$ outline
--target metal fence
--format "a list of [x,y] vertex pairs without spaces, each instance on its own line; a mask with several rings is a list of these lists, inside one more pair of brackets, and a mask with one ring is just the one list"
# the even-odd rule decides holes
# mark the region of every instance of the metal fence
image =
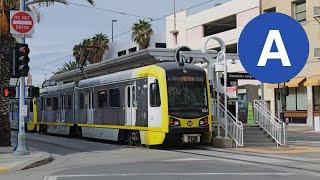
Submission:
[[287,140],[286,133],[286,127],[285,123],[281,121],[278,117],[274,116],[271,112],[267,107],[265,101],[256,100],[255,102],[254,100],[254,115],[256,123],[269,135],[274,139],[277,144],[277,145],[284,146],[286,143],[286,138]]
[[[220,123],[221,127],[225,130],[227,129],[227,132],[228,134],[233,140],[236,144],[236,147],[240,146],[241,147],[244,145],[243,140],[243,125],[241,121],[240,121],[235,117],[233,115],[230,111],[227,111],[227,118],[224,117],[224,110],[225,112],[224,105],[221,103],[219,103],[220,117]],[[226,128],[226,123],[228,127],[229,128]],[[227,123],[224,121],[227,120]]]

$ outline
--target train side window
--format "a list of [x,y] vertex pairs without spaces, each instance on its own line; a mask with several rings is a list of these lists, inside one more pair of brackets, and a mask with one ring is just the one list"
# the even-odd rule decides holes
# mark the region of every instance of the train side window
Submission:
[[68,95],[67,99],[68,97],[67,102],[67,107],[69,110],[72,109],[72,97],[73,96],[69,95]]
[[57,111],[58,109],[59,102],[58,97],[53,97],[53,104],[52,109],[53,111]]
[[151,83],[150,86],[150,106],[153,107],[159,107],[161,106],[160,93],[159,84],[157,83]]
[[45,109],[45,98],[43,97],[41,97],[41,110],[44,111]]
[[105,90],[101,90],[103,91],[98,91],[98,108],[107,108],[108,96],[107,91]]
[[51,105],[52,103],[51,98],[47,98],[47,100],[46,105],[48,110],[51,110]]
[[84,109],[84,94],[82,93],[80,93],[79,102],[80,100],[80,109]]
[[112,107],[120,107],[120,92],[119,88],[115,88],[117,89],[109,89],[109,106]]
[[29,105],[29,112],[33,112],[33,100],[30,100]]

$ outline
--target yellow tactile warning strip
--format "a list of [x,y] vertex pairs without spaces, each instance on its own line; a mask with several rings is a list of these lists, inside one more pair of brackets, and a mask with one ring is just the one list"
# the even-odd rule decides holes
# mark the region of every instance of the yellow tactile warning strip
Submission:
[[320,147],[302,146],[292,146],[294,147],[289,147],[285,148],[281,147],[248,147],[233,149],[228,149],[230,150],[238,152],[248,152],[253,153],[272,154],[289,154],[308,153],[320,153]]

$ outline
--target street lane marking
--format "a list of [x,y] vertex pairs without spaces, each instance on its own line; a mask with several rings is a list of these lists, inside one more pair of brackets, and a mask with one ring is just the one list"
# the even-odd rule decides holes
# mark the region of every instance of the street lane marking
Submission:
[[65,175],[47,176],[43,179],[46,180],[56,180],[62,178],[82,177],[111,177],[130,176],[206,176],[223,175],[242,176],[296,176],[299,174],[293,173],[130,173],[126,174],[95,174],[75,175]]
[[162,160],[163,161],[168,162],[172,162],[181,161],[179,162],[184,161],[204,161],[213,160],[213,157],[212,159],[206,158],[183,158],[179,159],[174,159]]

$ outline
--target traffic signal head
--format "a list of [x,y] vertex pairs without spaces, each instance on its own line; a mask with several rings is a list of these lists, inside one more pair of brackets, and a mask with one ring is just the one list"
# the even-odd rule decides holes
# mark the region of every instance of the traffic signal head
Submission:
[[3,96],[6,97],[14,98],[16,95],[16,91],[15,87],[4,87],[3,92]]
[[39,87],[30,86],[28,90],[28,96],[34,98],[35,97],[39,97],[40,95],[40,91]]
[[30,69],[28,64],[30,60],[29,56],[30,51],[27,44],[23,44],[17,43],[15,45],[14,54],[13,71],[13,77],[17,77],[15,78],[22,77],[27,77]]

